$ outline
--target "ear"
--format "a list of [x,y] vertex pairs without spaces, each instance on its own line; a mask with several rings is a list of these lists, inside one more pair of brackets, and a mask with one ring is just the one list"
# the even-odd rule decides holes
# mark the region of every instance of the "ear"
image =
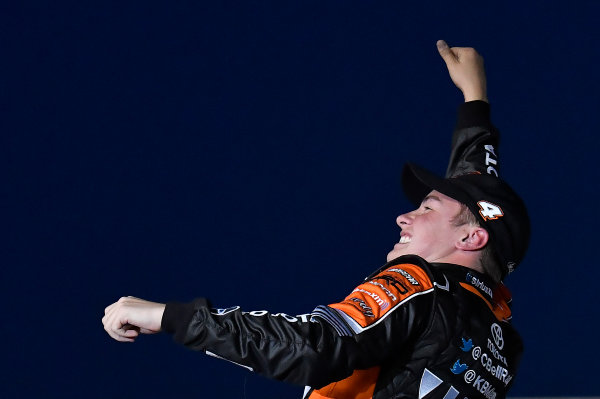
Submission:
[[489,235],[487,231],[481,227],[473,226],[468,226],[463,232],[460,239],[455,244],[456,248],[466,251],[475,251],[483,249],[487,243],[489,239]]

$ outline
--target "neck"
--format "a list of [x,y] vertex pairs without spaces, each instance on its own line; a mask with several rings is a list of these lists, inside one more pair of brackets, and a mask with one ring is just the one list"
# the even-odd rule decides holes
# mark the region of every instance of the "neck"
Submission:
[[479,252],[474,253],[472,252],[462,252],[450,254],[446,256],[434,259],[425,259],[431,263],[449,263],[458,265],[466,267],[472,269],[481,273],[484,273],[483,267],[481,265],[479,257]]

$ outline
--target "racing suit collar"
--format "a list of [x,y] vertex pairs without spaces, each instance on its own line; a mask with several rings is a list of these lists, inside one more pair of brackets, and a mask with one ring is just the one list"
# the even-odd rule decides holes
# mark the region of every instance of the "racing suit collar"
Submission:
[[494,282],[491,278],[484,274],[473,269],[460,265],[445,263],[431,263],[432,268],[440,271],[450,279],[461,283],[465,283],[476,288],[482,295],[494,303],[500,303],[505,302],[509,307],[512,300],[510,291],[508,289],[502,282],[498,283]]

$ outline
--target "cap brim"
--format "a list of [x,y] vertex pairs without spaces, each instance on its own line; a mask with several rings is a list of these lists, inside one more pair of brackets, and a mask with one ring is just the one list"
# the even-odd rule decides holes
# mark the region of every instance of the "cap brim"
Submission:
[[408,199],[414,204],[418,206],[429,193],[434,190],[439,192],[464,204],[469,204],[469,198],[467,194],[463,192],[455,185],[449,183],[447,179],[438,176],[424,168],[412,163],[406,163],[403,170],[402,177],[402,184],[404,192]]

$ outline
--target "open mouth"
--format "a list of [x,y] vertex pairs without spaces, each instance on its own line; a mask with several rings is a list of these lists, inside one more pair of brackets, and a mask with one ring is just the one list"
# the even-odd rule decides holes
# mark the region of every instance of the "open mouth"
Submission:
[[411,237],[407,235],[403,236],[401,236],[399,243],[402,244],[408,243],[411,242]]

